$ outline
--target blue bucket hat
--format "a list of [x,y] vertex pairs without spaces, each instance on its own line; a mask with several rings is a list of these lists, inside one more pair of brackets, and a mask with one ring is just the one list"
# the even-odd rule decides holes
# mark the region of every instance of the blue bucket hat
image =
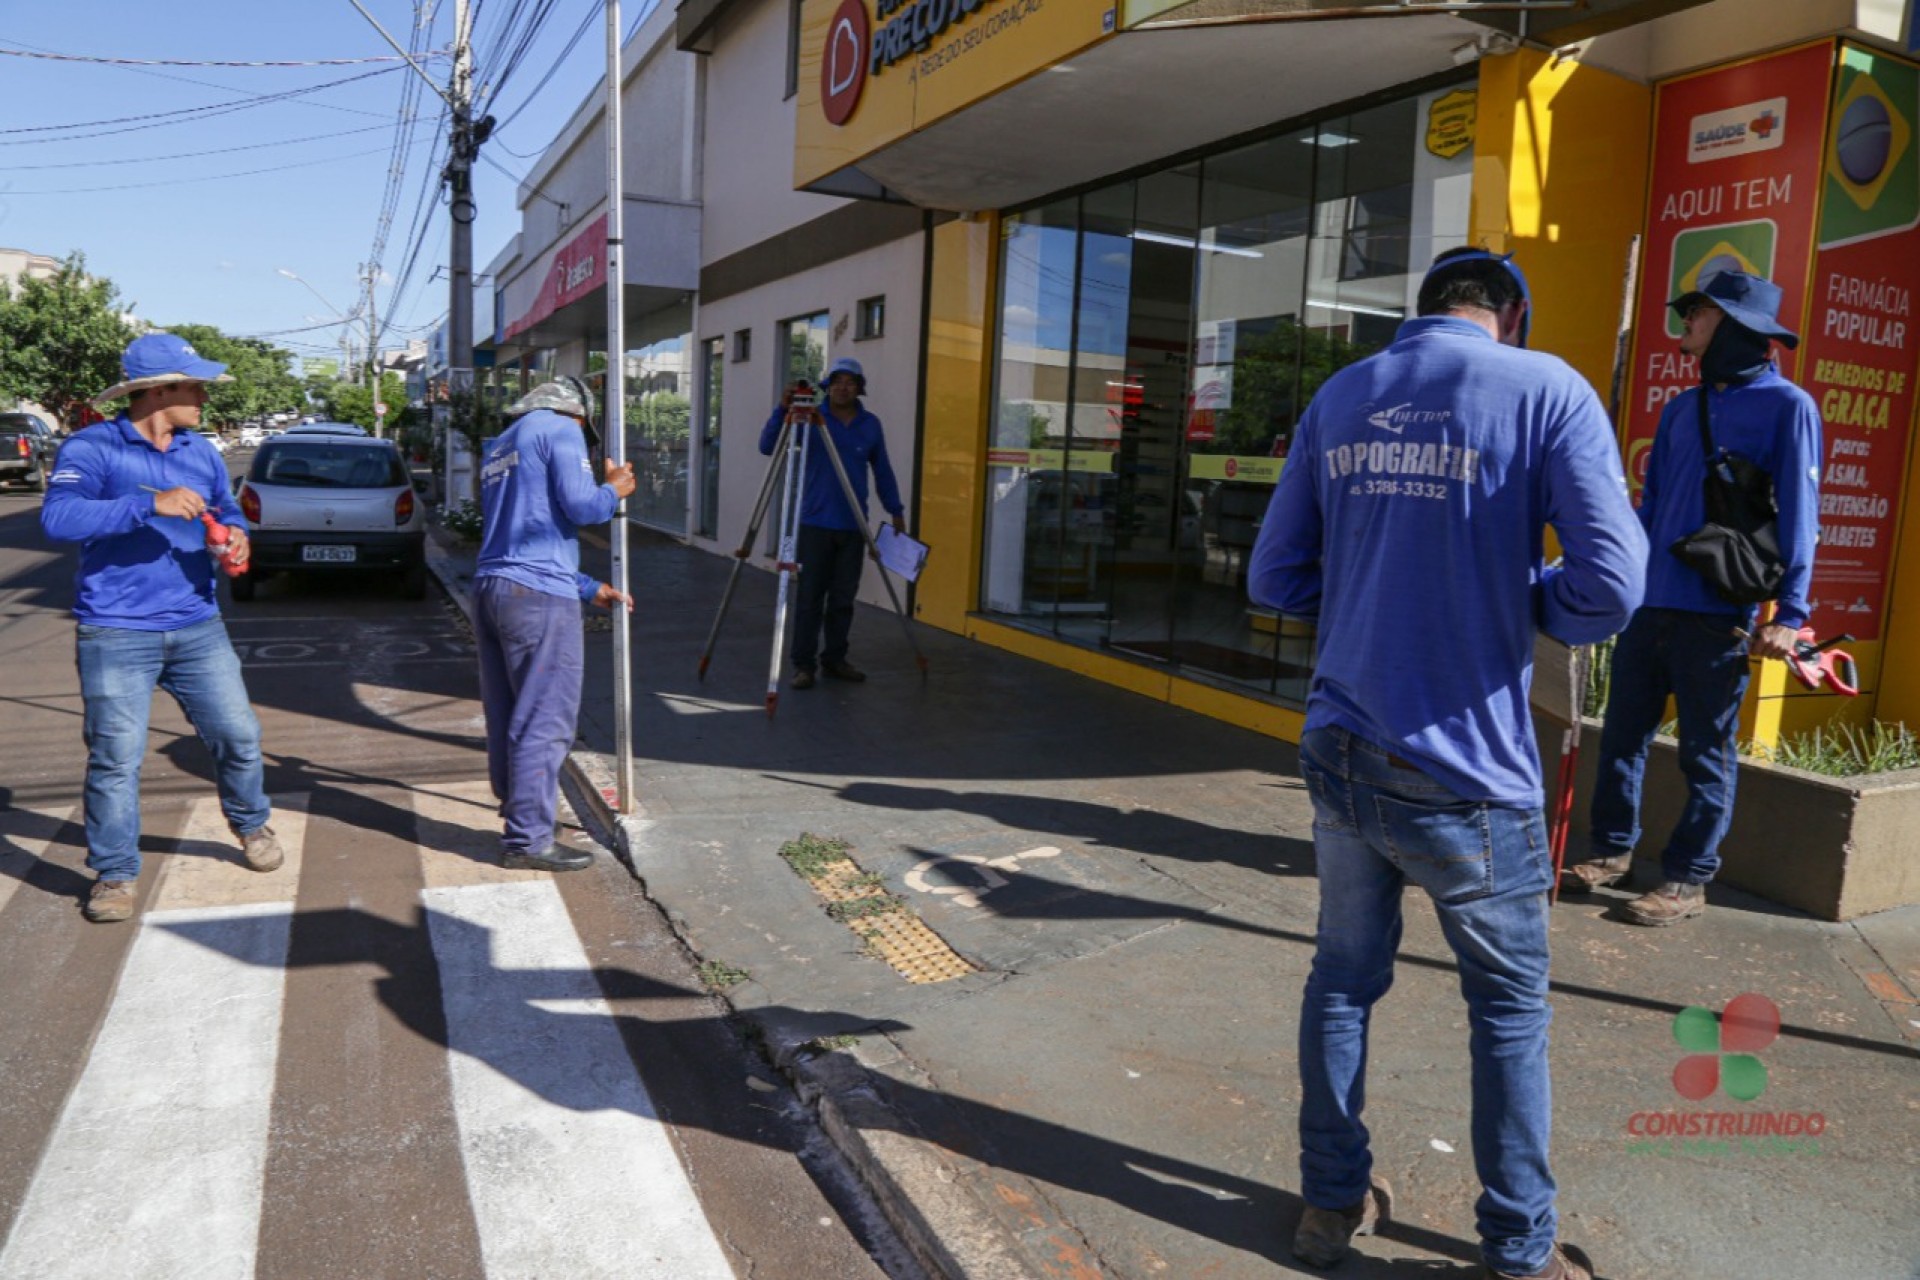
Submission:
[[857,380],[859,394],[865,395],[866,381],[861,364],[853,358],[844,357],[834,361],[828,369],[822,381],[822,385],[830,385],[835,375],[846,374]]
[[129,344],[122,356],[123,380],[95,397],[96,404],[111,401],[145,388],[180,382],[212,383],[233,381],[226,373],[227,365],[202,358],[186,340],[170,333],[154,332],[139,337]]
[[1721,309],[1732,320],[1756,334],[1777,340],[1790,349],[1798,346],[1799,336],[1779,323],[1777,317],[1782,299],[1782,290],[1776,284],[1743,270],[1730,268],[1714,273],[1701,283],[1700,287],[1672,299],[1668,305],[1682,315],[1696,302],[1706,301]]

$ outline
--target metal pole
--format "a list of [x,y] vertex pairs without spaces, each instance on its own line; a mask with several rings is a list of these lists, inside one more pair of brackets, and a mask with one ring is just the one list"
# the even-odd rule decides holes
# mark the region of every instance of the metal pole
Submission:
[[456,0],[452,94],[452,134],[447,175],[451,190],[450,297],[448,327],[449,389],[456,394],[471,390],[473,362],[472,299],[472,224],[477,212],[471,192],[471,171],[475,145],[471,119],[472,89],[470,0]]
[[[621,258],[623,226],[621,10],[619,0],[606,0],[606,36],[607,50],[605,128],[607,147],[607,231],[605,270],[607,301],[607,344],[603,410],[609,459],[617,466],[626,464],[624,384],[624,278]],[[613,634],[613,697],[615,706],[616,812],[629,815],[634,809],[631,676],[631,620],[626,608],[615,606]],[[628,589],[628,527],[624,500],[615,511],[611,533],[611,584],[624,594]]]

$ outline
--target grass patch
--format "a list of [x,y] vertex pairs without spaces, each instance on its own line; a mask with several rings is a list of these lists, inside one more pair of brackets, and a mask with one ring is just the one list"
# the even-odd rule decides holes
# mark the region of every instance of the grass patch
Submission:
[[849,844],[843,840],[804,833],[798,838],[780,846],[779,854],[794,871],[810,881],[820,879],[837,863],[849,861]]
[[750,974],[746,971],[715,960],[709,960],[701,963],[697,971],[698,978],[710,990],[721,991],[750,979]]
[[1774,747],[1755,754],[1771,762],[1827,776],[1846,777],[1920,767],[1920,739],[1904,725],[1876,721],[1865,730],[1845,723],[1817,728],[1810,733],[1784,739]]
[[808,1043],[807,1047],[817,1052],[824,1052],[851,1048],[859,1043],[859,1037],[848,1034],[818,1037]]
[[885,893],[880,893],[858,898],[829,902],[826,907],[827,915],[843,924],[888,914],[905,908],[905,901],[897,896]]

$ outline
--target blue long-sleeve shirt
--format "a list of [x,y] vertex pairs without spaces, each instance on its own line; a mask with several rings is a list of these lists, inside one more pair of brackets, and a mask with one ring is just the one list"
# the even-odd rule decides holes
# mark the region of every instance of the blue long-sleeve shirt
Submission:
[[[1647,556],[1645,536],[1628,501],[1621,461],[1608,420],[1590,386],[1558,358],[1500,345],[1479,325],[1449,316],[1409,319],[1385,351],[1337,373],[1319,391],[1300,423],[1251,557],[1248,591],[1259,605],[1318,619],[1318,653],[1305,720],[1308,728],[1338,726],[1402,756],[1465,799],[1521,808],[1539,807],[1544,797],[1528,699],[1536,629],[1572,644],[1592,643],[1621,630],[1641,600]],[[1561,540],[1564,568],[1543,567],[1544,529],[1550,523]]]
[[[1813,398],[1770,367],[1753,381],[1708,393],[1710,425],[1715,446],[1759,465],[1774,477],[1780,552],[1787,568],[1777,599],[1776,621],[1796,628],[1805,624],[1809,612],[1807,596],[1815,558],[1819,517],[1819,470],[1822,453],[1822,424]],[[1664,408],[1651,448],[1639,512],[1651,546],[1645,602],[1649,606],[1752,618],[1757,608],[1726,603],[1701,577],[1669,552],[1672,543],[1696,531],[1705,521],[1704,482],[1705,462],[1699,430],[1696,386],[1671,399]]]
[[41,512],[42,529],[51,540],[81,543],[73,613],[81,623],[142,631],[173,631],[219,616],[213,562],[202,521],[157,514],[152,489],[188,488],[198,493],[221,523],[244,531],[247,525],[233,497],[223,458],[207,440],[185,429],[173,433],[168,450],[161,452],[123,416],[87,427],[64,442],[58,453]]
[[[867,471],[871,468],[880,504],[898,522],[905,513],[897,483],[889,461],[881,421],[862,406],[851,422],[843,422],[824,404],[820,411],[860,505],[862,519],[867,512]],[[849,531],[860,528],[825,451],[809,443],[805,465],[800,524]],[[763,455],[773,454],[787,410],[777,406],[763,427],[758,448]]]
[[519,417],[489,447],[482,462],[480,490],[485,529],[474,578],[499,577],[550,595],[592,599],[599,583],[579,570],[578,526],[603,523],[612,517],[620,499],[611,484],[596,483],[583,431],[574,420],[548,410],[537,410]]

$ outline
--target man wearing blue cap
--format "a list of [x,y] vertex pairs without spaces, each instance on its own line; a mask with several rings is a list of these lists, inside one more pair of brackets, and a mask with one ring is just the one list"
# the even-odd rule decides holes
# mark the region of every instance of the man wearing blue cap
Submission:
[[560,771],[576,736],[584,667],[584,645],[580,603],[632,609],[631,596],[580,571],[577,527],[606,522],[636,487],[632,465],[607,461],[597,483],[589,454],[591,394],[577,378],[561,378],[533,389],[506,409],[512,424],[489,445],[480,471],[484,534],[474,578],[475,626],[491,785],[503,819],[503,864],[511,868],[563,872],[590,866],[591,854],[554,842]]
[[88,756],[84,803],[89,865],[97,874],[83,910],[91,921],[125,921],[134,911],[133,887],[140,871],[139,777],[147,743],[150,704],[156,686],[170,692],[212,754],[222,810],[252,870],[270,872],[283,863],[263,786],[260,727],[219,613],[214,565],[201,516],[208,512],[229,529],[229,554],[244,562],[248,552],[246,524],[232,496],[224,462],[213,446],[190,430],[200,422],[209,382],[229,381],[225,365],[201,357],[175,334],[151,333],[133,341],[123,354],[124,379],[95,398],[96,403],[131,397],[120,415],[79,431],[61,446],[42,510],[43,531],[52,539],[82,544],[76,583],[77,654]]
[[[813,687],[817,669],[830,678],[851,682],[865,681],[865,674],[847,661],[850,633],[867,547],[861,530],[865,518],[869,467],[881,502],[899,533],[907,533],[904,509],[887,453],[882,423],[860,403],[867,384],[860,363],[845,357],[832,363],[826,377],[827,411],[810,413],[807,424],[823,426],[839,455],[861,510],[856,514],[824,449],[808,447],[803,480],[797,552],[800,568],[795,622],[789,655],[795,670],[789,685],[796,690]],[[792,399],[791,391],[764,426],[758,447],[764,456],[773,454]]]
[[[1528,691],[1537,630],[1574,645],[1596,642],[1623,627],[1641,595],[1646,540],[1631,510],[1612,430],[1592,388],[1561,360],[1523,350],[1531,308],[1524,279],[1509,258],[1467,248],[1439,256],[1418,291],[1418,311],[1384,351],[1329,378],[1302,417],[1251,558],[1248,587],[1255,604],[1318,621],[1317,655],[1299,761],[1312,801],[1320,918],[1300,1022],[1302,1216],[1292,1244],[1296,1258],[1329,1267],[1388,1215],[1390,1188],[1374,1171],[1363,1114],[1369,1013],[1391,985],[1406,883],[1426,891],[1457,961],[1471,1030],[1473,1160],[1483,1186],[1476,1217],[1488,1276],[1591,1280],[1585,1255],[1557,1242],[1556,1185],[1549,1164],[1547,892],[1553,879]],[[1565,552],[1561,568],[1543,565],[1543,535],[1551,524]]]
[[[1591,819],[1591,859],[1565,868],[1562,889],[1585,892],[1627,879],[1640,830],[1639,809],[1647,752],[1671,696],[1678,713],[1678,754],[1688,798],[1663,850],[1661,884],[1621,907],[1626,921],[1663,927],[1703,914],[1706,887],[1720,868],[1719,847],[1731,823],[1738,766],[1736,739],[1739,710],[1750,674],[1749,657],[1785,659],[1810,612],[1807,599],[1817,540],[1822,426],[1814,400],[1780,374],[1770,355],[1773,341],[1794,348],[1799,338],[1777,321],[1782,292],[1774,283],[1734,268],[1719,272],[1669,303],[1686,325],[1679,349],[1700,362],[1701,382],[1666,404],[1652,444],[1639,513],[1652,547],[1645,602],[1615,646]],[[1786,569],[1769,624],[1754,628],[1757,606],[1730,604],[1668,549],[1704,524],[1707,442],[1702,433],[1703,398],[1706,430],[1716,451],[1738,455],[1771,475],[1777,509],[1778,545]]]

